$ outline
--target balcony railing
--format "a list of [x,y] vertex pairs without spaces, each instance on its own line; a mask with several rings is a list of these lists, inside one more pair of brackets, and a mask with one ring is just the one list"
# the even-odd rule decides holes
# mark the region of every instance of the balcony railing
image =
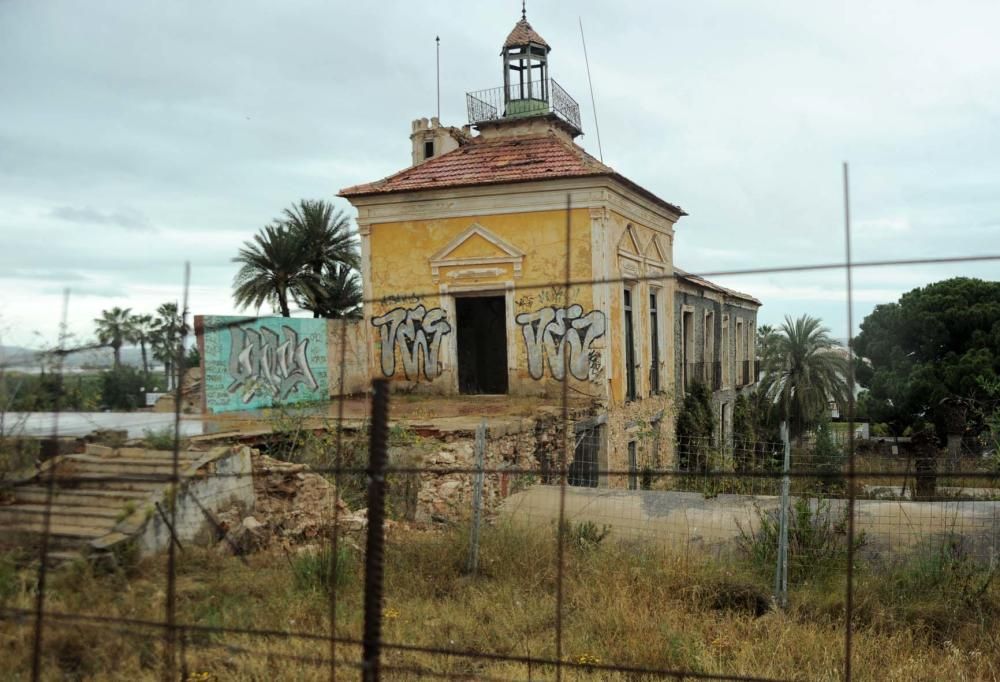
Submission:
[[525,83],[512,83],[509,87],[509,96],[505,98],[505,88],[501,87],[467,93],[468,120],[471,125],[494,120],[533,116],[553,113],[578,130],[582,130],[579,105],[553,78]]
[[686,390],[690,389],[694,383],[702,383],[713,391],[721,389],[721,381],[722,377],[720,365],[720,362],[690,362],[685,365],[684,385]]

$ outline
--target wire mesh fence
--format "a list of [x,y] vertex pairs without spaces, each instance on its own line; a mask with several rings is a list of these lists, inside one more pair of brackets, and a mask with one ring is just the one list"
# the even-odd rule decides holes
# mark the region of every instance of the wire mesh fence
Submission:
[[[627,422],[622,453],[608,453],[610,423],[581,405],[569,391],[571,371],[563,371],[561,397],[476,412],[474,405],[446,425],[432,424],[441,403],[391,393],[387,380],[373,382],[370,402],[346,395],[342,383],[329,405],[275,409],[260,434],[237,433],[232,440],[254,446],[241,467],[184,441],[181,414],[183,381],[177,381],[172,447],[148,459],[119,449],[115,462],[93,454],[52,457],[28,478],[7,483],[2,495],[21,506],[4,517],[6,543],[34,562],[34,578],[20,587],[4,563],[3,635],[25,658],[12,675],[48,680],[69,671],[79,676],[110,677],[117,667],[168,680],[360,677],[364,679],[791,679],[879,677],[874,652],[889,640],[865,641],[860,655],[854,650],[856,627],[880,628],[892,617],[910,617],[940,639],[991,591],[1000,534],[998,473],[992,461],[970,444],[947,451],[857,433],[851,404],[844,429],[824,444],[816,434],[746,440],[721,428],[713,437],[674,437],[669,414]],[[211,498],[244,483],[274,500],[297,497],[307,474],[320,477],[329,485],[306,507],[289,512],[272,531],[279,538],[267,560],[254,555],[255,528],[243,518],[235,524],[211,510]],[[166,538],[162,553],[139,565],[130,543],[110,543],[91,569],[73,569],[64,550],[82,531],[85,517],[119,529],[131,521],[158,526]],[[760,618],[799,600],[810,605],[797,616],[826,636],[779,646],[802,646],[813,670],[789,656],[773,656],[784,622]],[[908,265],[914,261],[854,263],[744,270],[742,274],[757,274]],[[942,596],[935,622],[904,607],[929,588]],[[185,537],[190,515],[209,524],[212,550],[199,550]],[[997,656],[988,652],[964,663],[977,674],[997,674]],[[1000,258],[999,256],[921,260],[921,264]],[[153,490],[164,491],[155,506],[139,508]],[[945,648],[934,660],[942,671],[950,662]],[[118,510],[90,503],[113,496]],[[564,280],[545,284],[570,290],[569,269]],[[52,437],[58,439],[58,409],[52,420]],[[713,365],[712,387],[724,387]]]

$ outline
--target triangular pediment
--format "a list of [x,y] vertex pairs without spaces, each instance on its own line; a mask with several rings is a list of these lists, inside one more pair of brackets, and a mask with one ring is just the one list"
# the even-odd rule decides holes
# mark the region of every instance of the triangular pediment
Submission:
[[618,244],[618,249],[619,253],[637,256],[641,254],[638,237],[633,226],[630,223],[627,227]]
[[660,240],[656,234],[653,234],[644,251],[644,254],[648,260],[660,263],[667,263],[668,261],[660,245]]
[[459,265],[470,266],[493,265],[507,263],[513,266],[514,277],[520,277],[525,253],[480,224],[474,223],[454,238],[440,250],[429,258],[433,276],[436,282],[438,280],[440,268]]

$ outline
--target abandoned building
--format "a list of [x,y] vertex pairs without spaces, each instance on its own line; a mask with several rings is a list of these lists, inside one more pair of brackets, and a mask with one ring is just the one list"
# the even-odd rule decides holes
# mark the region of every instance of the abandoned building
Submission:
[[[432,396],[508,395],[557,403],[566,394],[578,406],[570,483],[636,487],[642,466],[673,466],[674,410],[688,380],[715,381],[720,436],[729,433],[733,392],[755,378],[744,365],[754,357],[753,331],[758,300],[677,271],[673,262],[674,227],[686,212],[591,156],[574,140],[583,134],[578,103],[550,76],[550,46],[522,16],[501,46],[502,86],[466,94],[468,123],[460,128],[442,125],[436,118],[415,120],[410,131],[412,165],[386,178],[342,189],[339,194],[357,208],[365,318],[357,323],[286,318],[272,325],[232,318],[201,318],[199,328],[236,326],[230,334],[199,334],[205,373],[206,411],[217,412],[265,406],[273,398],[296,401],[366,391],[372,378],[386,377],[395,391]],[[598,472],[610,469],[623,474],[609,477]]]

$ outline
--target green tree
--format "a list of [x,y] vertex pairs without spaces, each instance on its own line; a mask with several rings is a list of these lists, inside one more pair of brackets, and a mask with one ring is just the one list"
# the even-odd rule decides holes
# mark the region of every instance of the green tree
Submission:
[[675,433],[677,441],[678,465],[681,470],[703,471],[707,470],[709,462],[715,421],[713,417],[711,402],[711,393],[707,386],[700,382],[694,382],[686,392],[682,406],[677,416]]
[[148,314],[133,315],[128,318],[126,333],[127,340],[133,343],[138,343],[140,347],[143,370],[143,374],[147,384],[149,380],[149,367],[147,349],[151,342],[155,333],[157,326],[153,316]]
[[807,429],[819,422],[827,411],[830,400],[842,407],[848,403],[849,390],[846,381],[847,360],[843,349],[830,335],[819,319],[804,315],[795,320],[787,316],[778,331],[774,350],[765,366],[761,387],[779,418],[787,422],[791,438],[801,438]]
[[115,369],[121,368],[120,349],[128,338],[129,331],[130,308],[115,307],[110,310],[103,310],[101,317],[95,319],[97,335],[101,344],[111,347],[113,351]]
[[266,301],[276,306],[284,317],[290,317],[289,298],[297,295],[308,296],[314,289],[314,277],[306,267],[307,252],[301,236],[282,224],[273,224],[265,227],[251,241],[245,242],[234,262],[242,264],[233,281],[235,303],[242,308],[251,307],[260,308]]
[[[868,390],[863,400],[872,420],[889,423],[896,434],[924,420],[934,423],[940,438],[951,431],[948,422],[954,420],[956,405],[976,404],[989,397],[984,387],[1000,376],[1000,283],[970,278],[952,278],[914,289],[901,297],[898,302],[879,305],[864,320],[854,345],[857,356],[856,375],[860,384]],[[982,422],[974,409],[968,416],[973,422]]]
[[176,302],[166,302],[157,308],[157,316],[154,322],[154,329],[151,339],[154,358],[163,363],[166,388],[169,389],[175,385],[177,361],[183,338],[187,334],[188,328]]
[[143,375],[131,367],[119,367],[101,374],[102,383],[101,388],[102,402],[106,408],[113,410],[121,410],[130,411],[135,409],[143,404],[142,388],[143,384]]
[[268,301],[286,317],[290,316],[289,300],[293,300],[302,308],[313,312],[314,317],[340,317],[353,315],[361,303],[361,292],[356,273],[360,261],[355,233],[351,229],[349,217],[330,203],[320,200],[302,200],[284,211],[282,217],[264,228],[251,241],[245,242],[234,262],[242,265],[234,279],[234,299],[240,307],[259,307]]
[[331,318],[360,317],[362,296],[361,285],[357,273],[345,264],[334,264],[324,269],[315,287],[303,296],[299,303],[302,308],[313,311],[315,317]]

